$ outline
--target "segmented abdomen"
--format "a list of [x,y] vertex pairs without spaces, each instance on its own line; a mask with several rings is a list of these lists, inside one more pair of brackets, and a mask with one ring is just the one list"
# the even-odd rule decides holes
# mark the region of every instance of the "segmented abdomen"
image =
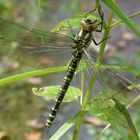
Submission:
[[70,63],[68,67],[68,68],[67,72],[64,78],[63,77],[63,81],[58,93],[58,97],[57,95],[55,106],[51,109],[51,113],[49,113],[49,118],[47,119],[46,126],[49,127],[53,124],[52,123],[55,118],[60,105],[70,84],[74,75],[75,71],[78,66],[80,59],[81,61],[82,53],[80,52],[79,51],[75,57],[74,56]]

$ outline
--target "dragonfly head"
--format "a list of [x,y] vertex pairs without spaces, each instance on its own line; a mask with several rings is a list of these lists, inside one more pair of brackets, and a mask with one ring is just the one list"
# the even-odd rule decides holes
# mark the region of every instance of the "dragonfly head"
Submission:
[[86,31],[91,32],[97,29],[99,25],[98,25],[101,21],[101,20],[97,18],[92,18],[88,17],[84,19],[83,19],[80,24],[81,28],[81,29]]

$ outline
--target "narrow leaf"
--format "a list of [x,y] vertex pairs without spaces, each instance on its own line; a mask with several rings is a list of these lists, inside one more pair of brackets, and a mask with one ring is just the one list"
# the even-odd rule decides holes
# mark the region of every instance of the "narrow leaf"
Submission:
[[101,0],[117,15],[131,30],[138,36],[136,37],[139,37],[140,39],[140,32],[133,22],[130,20],[129,19],[125,13],[111,0]]
[[41,75],[54,73],[66,71],[67,69],[67,67],[59,67],[55,68],[52,68],[40,70],[30,71],[32,72],[26,72],[24,73],[11,76],[1,79],[0,80],[0,85],[3,85],[17,81],[22,79],[27,78],[34,76],[38,76]]
[[63,125],[58,129],[58,131],[48,140],[59,140],[61,137],[62,136],[76,123],[79,117],[80,113],[79,111],[78,113],[77,113],[71,118]]

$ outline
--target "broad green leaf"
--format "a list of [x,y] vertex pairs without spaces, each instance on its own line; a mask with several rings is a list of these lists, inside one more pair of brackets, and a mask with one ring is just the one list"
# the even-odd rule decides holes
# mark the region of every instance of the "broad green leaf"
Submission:
[[[107,99],[105,96],[99,95],[98,96],[94,96],[96,97],[87,105],[87,111],[89,111],[91,115],[95,116],[104,121],[106,121],[112,125],[120,134],[122,130],[123,129],[125,131],[125,135],[127,135],[127,139],[129,140],[134,139],[138,140],[138,135],[136,131],[135,127],[133,123],[130,115],[125,106],[116,98],[111,98],[111,97]],[[121,129],[119,128],[123,128]]]
[[120,119],[119,118],[118,116],[122,115],[121,114],[117,108],[116,107],[116,103],[113,99],[113,98],[117,98],[116,99],[121,101],[118,101],[122,104],[127,104],[129,102],[128,99],[124,98],[123,95],[119,94],[115,96],[117,97],[113,97],[113,92],[111,96],[110,94],[110,97],[106,97],[109,95],[104,95],[107,93],[103,92],[105,93],[100,93],[100,95],[95,96],[90,102],[87,107],[87,110],[94,116],[95,116],[104,121],[108,121],[110,123],[118,122],[116,121]]
[[[32,88],[32,90],[35,95],[42,96],[52,99],[56,99],[56,97],[60,88],[60,86],[58,85],[54,85],[56,86],[49,86],[38,89],[36,88]],[[65,96],[63,101],[65,102],[69,102],[74,100],[78,98],[81,94],[81,93],[80,89],[79,89],[75,87],[70,86],[68,89],[68,90]]]
[[49,140],[59,140],[61,137],[62,136],[76,123],[79,117],[80,113],[79,111],[78,113],[77,113],[65,123],[63,123],[65,124],[61,126],[57,131]]
[[92,15],[94,14],[90,12],[88,13],[78,14],[69,18],[66,19],[61,22],[51,30],[51,32],[55,32],[60,30],[61,29],[76,28],[80,27],[80,23],[82,19],[88,18],[92,20],[96,20],[95,19],[99,20],[99,18],[94,15]]
[[95,116],[100,119],[104,121],[108,121],[112,119],[112,118],[111,114],[110,114],[115,106],[115,102],[112,100],[111,99],[107,100],[102,96],[95,96],[93,100],[88,104],[87,109],[93,116]]

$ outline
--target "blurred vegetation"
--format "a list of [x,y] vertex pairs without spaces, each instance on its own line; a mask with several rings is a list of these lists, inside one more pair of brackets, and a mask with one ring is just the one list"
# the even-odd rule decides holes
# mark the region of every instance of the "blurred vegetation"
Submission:
[[[27,80],[23,80],[21,81],[6,85],[0,87],[0,134],[3,130],[6,134],[12,140],[25,140],[25,134],[33,131],[35,129],[25,123],[29,120],[40,117],[40,115],[46,111],[45,104],[44,100],[34,95],[31,90],[31,87],[38,85],[38,82],[35,83],[31,81]],[[38,3],[33,0],[27,1],[29,0],[23,0],[19,2],[18,0],[0,0],[0,17],[4,17],[4,18],[24,24],[28,26],[49,30],[60,21],[71,15],[75,14],[81,11],[87,11],[88,9],[92,9],[92,7],[87,7],[90,5],[91,0],[88,0],[85,4],[84,0],[78,1],[72,0],[64,1],[66,0],[56,1],[57,0],[49,1],[41,0],[41,10],[39,15],[38,9],[39,11]],[[131,73],[137,75],[132,79],[138,79],[140,76],[140,68],[139,61],[140,53],[137,53],[133,58],[129,60],[123,57],[123,52],[113,53],[113,59],[109,61],[110,64],[119,65],[127,65],[127,70]],[[0,78],[6,77],[8,75],[12,75],[18,73],[21,68],[16,68],[18,64],[15,62],[11,64],[13,65],[7,64],[3,61],[0,65]],[[139,133],[140,133],[140,120],[139,115],[140,117],[140,112],[138,108],[140,105],[138,101],[131,109],[132,113],[135,108],[134,122]],[[103,136],[99,139],[103,140],[108,139],[112,140],[120,138],[120,134],[116,133],[110,128],[102,135]],[[99,135],[99,132],[103,129],[99,127],[94,129],[91,125],[87,125],[87,128],[90,135],[94,137]],[[3,55],[5,54],[0,54],[0,60]],[[41,20],[41,26],[38,24]],[[9,54],[12,52],[8,52]],[[24,70],[24,65],[23,68]]]
[[[45,103],[43,99],[39,97],[34,95],[31,90],[32,86],[38,85],[38,83],[31,82],[27,80],[24,80],[10,84],[5,85],[0,87],[0,136],[4,131],[4,135],[5,135],[11,140],[22,140],[29,139],[27,136],[36,129],[36,126],[33,127],[27,124],[28,120],[36,119],[42,115],[46,110]],[[19,2],[19,0],[0,0],[0,17],[20,23],[24,24],[28,27],[33,27],[38,28],[40,20],[41,22],[41,27],[47,30],[51,29],[55,25],[64,18],[80,11],[80,8],[87,10],[87,5],[83,5],[80,1],[64,1],[66,0],[60,1],[51,1],[41,0],[41,10],[39,15],[38,11],[39,9],[37,1],[32,0],[28,1],[29,0],[23,0]],[[0,66],[0,78],[4,78],[8,75],[13,75],[25,70],[24,66],[19,65],[17,62],[14,62],[7,58],[3,59],[5,55],[1,49],[0,54],[0,60],[2,60]],[[12,56],[13,52],[9,51],[8,53],[8,48],[6,56]],[[17,32],[10,30],[12,31],[7,30],[8,34],[10,32]],[[1,136],[0,139],[5,138]],[[7,60],[9,63],[8,65]]]

